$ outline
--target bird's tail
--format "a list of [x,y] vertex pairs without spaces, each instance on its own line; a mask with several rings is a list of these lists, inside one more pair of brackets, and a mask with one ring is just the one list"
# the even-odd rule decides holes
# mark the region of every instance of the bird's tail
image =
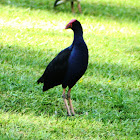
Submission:
[[54,4],[54,8],[58,5],[62,4],[64,1],[62,0],[56,0]]
[[44,81],[44,80],[43,76],[39,78],[37,82],[39,85],[39,83],[43,83]]

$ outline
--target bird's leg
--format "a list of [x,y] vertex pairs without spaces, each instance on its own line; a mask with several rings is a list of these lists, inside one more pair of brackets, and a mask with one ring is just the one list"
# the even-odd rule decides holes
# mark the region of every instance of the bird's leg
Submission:
[[82,13],[81,8],[80,2],[78,0],[78,8],[80,13]]
[[68,116],[71,116],[70,110],[67,102],[65,93],[65,89],[63,89],[63,95],[62,96],[67,110],[68,114]]
[[74,109],[72,103],[72,101],[70,95],[71,89],[69,89],[67,95],[67,96],[70,106],[71,111],[74,117],[75,114]]
[[74,2],[72,0],[71,4],[71,8],[73,13],[74,13]]

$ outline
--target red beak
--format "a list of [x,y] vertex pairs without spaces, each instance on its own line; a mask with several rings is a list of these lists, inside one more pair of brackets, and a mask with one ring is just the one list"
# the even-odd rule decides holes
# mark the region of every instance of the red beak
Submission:
[[66,25],[65,29],[72,28],[72,26],[73,22],[77,21],[75,20],[77,19],[73,19]]
[[65,28],[65,29],[72,28],[72,23],[68,23]]

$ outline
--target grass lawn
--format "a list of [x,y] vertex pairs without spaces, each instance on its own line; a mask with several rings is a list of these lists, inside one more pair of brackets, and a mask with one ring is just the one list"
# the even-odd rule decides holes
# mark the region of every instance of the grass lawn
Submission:
[[[0,0],[0,139],[4,140],[29,139],[57,140],[66,139],[64,140],[77,139],[84,140],[93,139],[138,140],[140,136],[140,1],[136,0],[81,0],[82,14],[79,13],[75,4],[75,14],[71,13],[70,2],[57,7],[55,11],[53,8],[54,0]],[[42,74],[48,63],[63,49],[71,45],[73,38],[73,32],[70,30],[64,30],[66,24],[73,18],[78,19],[82,24],[84,32],[84,38],[89,50],[89,62],[88,69],[85,74],[72,89],[71,94],[76,115],[71,117],[67,117],[66,108],[65,110],[62,95],[62,87],[58,86],[43,93],[41,84],[37,85],[36,81]]]

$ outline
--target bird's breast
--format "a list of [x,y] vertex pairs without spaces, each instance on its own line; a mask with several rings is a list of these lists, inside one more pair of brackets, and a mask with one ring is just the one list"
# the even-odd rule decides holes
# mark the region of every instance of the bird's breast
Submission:
[[87,67],[88,61],[88,54],[85,53],[79,50],[74,51],[76,50],[72,51],[68,61],[68,66],[71,72],[72,70],[74,73],[78,73],[80,71],[85,71]]

